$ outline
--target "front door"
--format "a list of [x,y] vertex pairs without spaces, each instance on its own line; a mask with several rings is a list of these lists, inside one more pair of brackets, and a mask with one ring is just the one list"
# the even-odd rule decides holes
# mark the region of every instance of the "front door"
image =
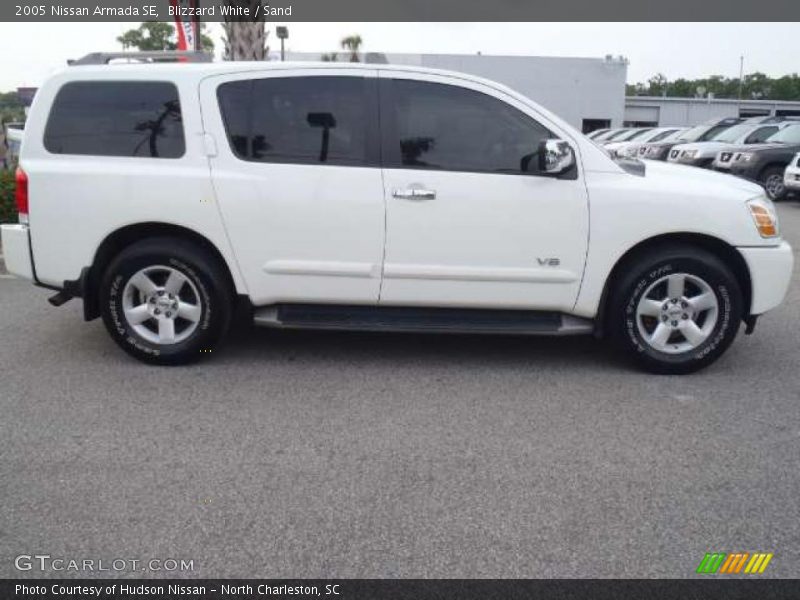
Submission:
[[450,77],[381,71],[381,115],[387,220],[387,234],[381,304],[474,307],[519,308],[566,311],[573,307],[579,290],[587,248],[588,228],[587,194],[579,165],[569,178],[555,178],[538,172],[537,148],[541,140],[562,136],[526,105],[494,88]]
[[216,155],[210,158],[213,182],[220,212],[253,304],[264,305],[282,302],[315,302],[373,304],[378,302],[385,229],[385,215],[377,130],[376,71],[344,68],[319,73],[318,69],[283,71],[276,69],[257,73],[249,72],[206,79],[200,89],[205,130],[216,138]]

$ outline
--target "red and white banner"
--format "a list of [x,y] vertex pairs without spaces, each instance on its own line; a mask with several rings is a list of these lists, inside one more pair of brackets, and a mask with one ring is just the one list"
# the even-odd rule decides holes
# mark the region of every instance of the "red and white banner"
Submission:
[[196,12],[192,10],[179,10],[189,8],[196,9],[198,4],[198,0],[170,0],[171,5],[175,8],[174,12],[178,39],[177,50],[190,51],[200,50],[199,37],[199,20],[195,17],[186,16],[186,17],[180,15],[185,14],[190,14]]

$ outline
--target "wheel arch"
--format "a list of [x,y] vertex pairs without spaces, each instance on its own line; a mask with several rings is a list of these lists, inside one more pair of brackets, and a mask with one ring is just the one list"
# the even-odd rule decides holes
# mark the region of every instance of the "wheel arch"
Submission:
[[596,319],[596,336],[602,336],[607,328],[608,307],[612,291],[628,264],[634,260],[642,253],[662,245],[682,244],[696,246],[708,251],[716,256],[721,260],[731,269],[739,284],[743,295],[744,307],[743,313],[745,317],[749,316],[752,297],[752,284],[749,269],[744,258],[737,249],[719,238],[704,234],[685,232],[665,234],[649,238],[638,243],[626,251],[616,262],[606,280],[601,296]]
[[125,248],[133,243],[149,238],[158,237],[171,237],[183,239],[193,243],[212,254],[223,268],[227,276],[231,292],[235,295],[237,290],[231,266],[216,245],[203,235],[187,227],[161,222],[142,222],[124,226],[108,234],[99,245],[96,251],[91,265],[83,276],[83,286],[84,318],[88,321],[100,316],[100,309],[98,303],[98,288],[100,280],[105,269],[112,259]]

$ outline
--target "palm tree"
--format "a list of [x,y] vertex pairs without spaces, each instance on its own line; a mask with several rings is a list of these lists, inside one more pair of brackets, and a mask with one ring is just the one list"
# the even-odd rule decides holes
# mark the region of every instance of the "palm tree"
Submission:
[[[226,16],[223,28],[225,33],[224,42],[225,47],[224,54],[224,60],[240,61],[249,60],[260,61],[265,60],[269,52],[267,41],[267,33],[264,20],[244,21],[236,21],[230,16]],[[249,14],[255,15],[257,7],[261,4],[261,0],[225,0],[226,4],[235,7],[249,8]]]
[[359,57],[358,52],[362,43],[362,38],[358,34],[344,37],[340,43],[341,48],[350,52],[350,62],[359,62]]

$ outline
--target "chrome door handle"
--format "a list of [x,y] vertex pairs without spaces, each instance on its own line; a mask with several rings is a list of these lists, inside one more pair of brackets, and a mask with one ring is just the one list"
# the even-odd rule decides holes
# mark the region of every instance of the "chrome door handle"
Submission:
[[431,200],[436,198],[436,192],[431,190],[415,188],[410,188],[406,189],[395,189],[392,194],[394,198],[413,200]]

